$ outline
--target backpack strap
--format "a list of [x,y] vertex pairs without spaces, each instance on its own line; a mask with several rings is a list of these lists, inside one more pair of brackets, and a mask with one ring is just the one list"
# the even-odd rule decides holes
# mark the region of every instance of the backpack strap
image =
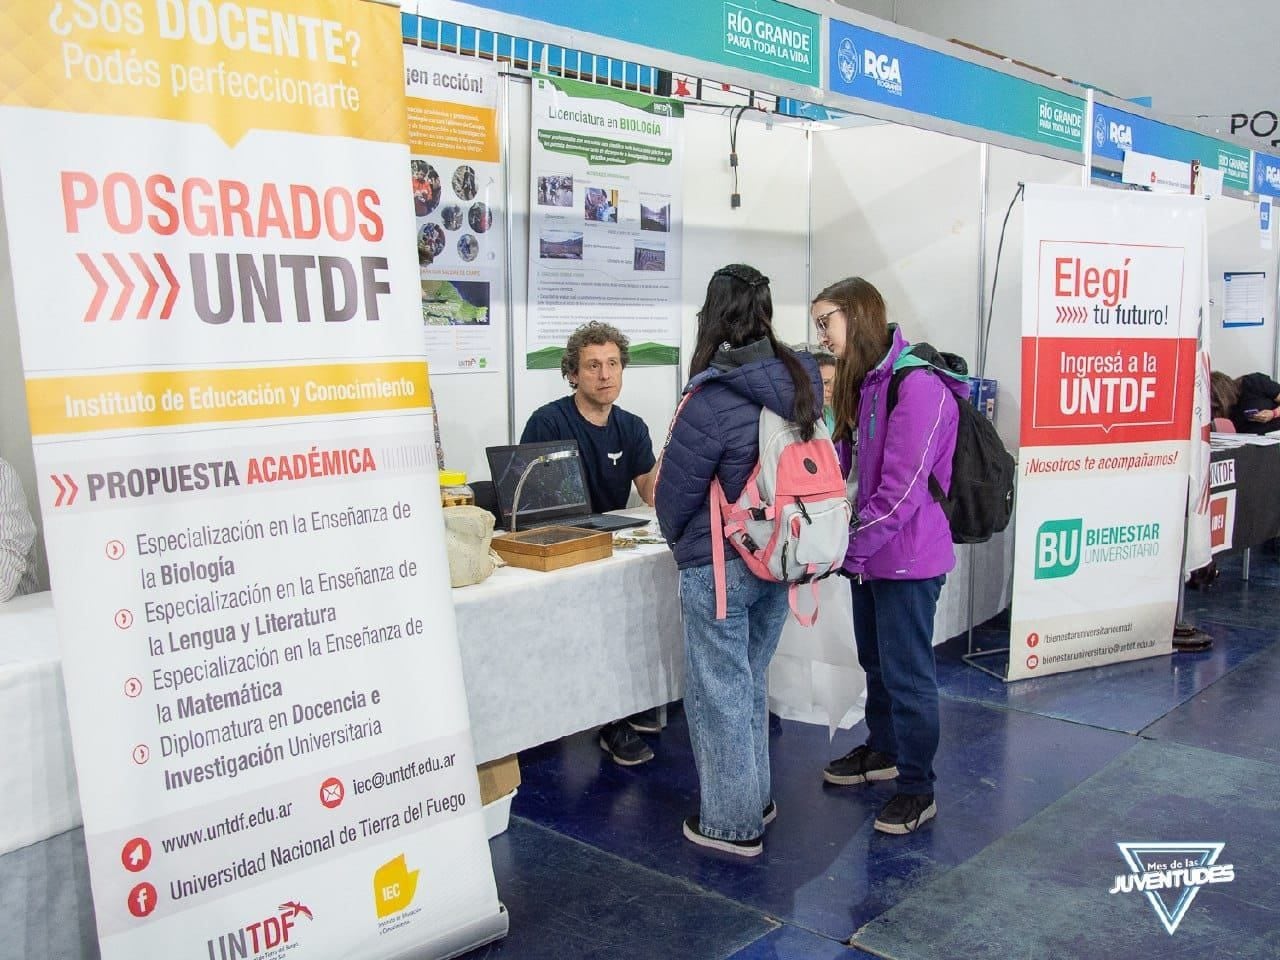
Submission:
[[[886,397],[886,421],[897,403],[901,382],[912,372],[919,369],[924,369],[936,375],[944,374],[954,379],[968,381],[968,377],[940,367],[914,352],[915,347],[927,348],[927,352],[936,352],[928,344],[915,344],[906,347],[895,361]],[[931,472],[928,479],[928,488],[935,503],[945,504],[947,497],[935,475]]]
[[803,583],[792,583],[789,588],[788,595],[789,608],[798,623],[804,627],[812,627],[816,622],[818,615],[818,578],[814,576],[818,571],[818,567],[814,565],[809,565],[808,570],[810,577],[807,581],[810,591],[813,608],[812,613],[806,614],[802,613],[798,606],[799,590]]
[[715,620],[724,620],[727,616],[727,594],[724,540],[724,515],[727,505],[723,488],[718,478],[713,478],[709,495],[710,529],[712,545],[714,586],[716,609]]

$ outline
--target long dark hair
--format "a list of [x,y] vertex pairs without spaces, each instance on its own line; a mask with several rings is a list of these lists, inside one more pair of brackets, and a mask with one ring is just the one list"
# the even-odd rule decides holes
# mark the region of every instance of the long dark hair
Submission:
[[844,315],[846,328],[845,348],[838,360],[832,398],[835,437],[849,437],[856,430],[859,399],[862,386],[867,374],[883,359],[891,343],[885,303],[881,294],[871,283],[860,277],[849,277],[832,284],[817,294],[812,302],[827,301],[840,308]]
[[804,366],[791,349],[778,341],[772,327],[773,308],[768,278],[755,268],[744,264],[732,264],[716,270],[708,284],[704,302],[698,314],[698,331],[690,368],[691,377],[709,368],[716,353],[722,345],[740,347],[762,339],[768,340],[776,357],[784,364],[794,384],[794,399],[791,419],[798,427],[804,440],[811,440],[821,409],[816,400],[811,379]]

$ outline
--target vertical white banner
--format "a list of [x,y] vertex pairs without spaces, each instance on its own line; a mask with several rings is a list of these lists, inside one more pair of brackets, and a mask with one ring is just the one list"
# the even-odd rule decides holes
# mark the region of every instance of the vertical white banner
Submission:
[[[353,0],[266,0],[239,17],[221,17],[207,35],[181,4],[124,5],[124,19],[88,16],[90,4],[26,3],[7,11],[11,51],[0,56],[0,162],[23,359],[98,932],[104,959],[443,956],[498,937],[506,930],[489,862],[456,638],[434,461],[420,309],[397,10]],[[110,79],[127,42],[129,85]]]
[[1203,305],[1204,199],[1030,185],[1027,189],[1023,269],[1022,413],[1009,680],[1169,653],[1181,574],[1199,321]]
[[499,70],[493,63],[405,46],[405,87],[408,111],[411,180],[428,362],[433,375],[501,371],[507,327],[504,281],[505,185],[501,161],[501,141],[498,112]]
[[683,104],[679,101],[538,74],[533,79],[531,153],[527,369],[558,369],[568,335],[591,319],[611,323],[630,338],[630,363],[637,365],[675,365],[679,362],[681,282]]

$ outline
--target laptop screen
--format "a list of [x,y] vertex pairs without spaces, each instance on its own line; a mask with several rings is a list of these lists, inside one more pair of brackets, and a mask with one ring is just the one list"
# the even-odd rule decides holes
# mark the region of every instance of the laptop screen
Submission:
[[548,454],[570,452],[570,456],[537,464],[529,473],[521,491],[518,521],[522,529],[535,522],[583,516],[591,513],[581,461],[576,441],[568,440],[486,448],[486,454],[505,529],[511,528],[511,514],[516,487],[524,471],[537,457]]

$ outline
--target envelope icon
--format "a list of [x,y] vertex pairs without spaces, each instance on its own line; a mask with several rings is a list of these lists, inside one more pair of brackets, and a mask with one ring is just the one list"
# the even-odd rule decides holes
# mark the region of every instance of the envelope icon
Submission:
[[322,783],[320,791],[320,802],[327,808],[335,808],[341,804],[345,795],[345,789],[341,780],[335,777],[331,777]]

